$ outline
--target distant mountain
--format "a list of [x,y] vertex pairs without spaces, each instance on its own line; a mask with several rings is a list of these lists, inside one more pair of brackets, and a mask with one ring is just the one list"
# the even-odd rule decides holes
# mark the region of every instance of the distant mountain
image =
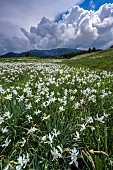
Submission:
[[0,57],[9,58],[10,58],[13,57],[11,58],[16,57],[22,57],[23,55],[23,53],[18,53],[10,52],[8,53],[0,56]]
[[58,49],[44,50],[32,50],[25,52],[20,53],[16,53],[10,52],[1,56],[0,57],[4,58],[17,57],[22,57],[26,55],[26,54],[29,55],[33,56],[34,57],[41,57],[42,58],[54,56],[58,56],[69,53],[73,52],[77,52],[81,50],[66,48],[56,48]]

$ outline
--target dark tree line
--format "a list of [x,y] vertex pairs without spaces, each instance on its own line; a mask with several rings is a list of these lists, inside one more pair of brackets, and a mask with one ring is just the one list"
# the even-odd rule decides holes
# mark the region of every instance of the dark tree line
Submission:
[[88,50],[89,53],[97,51],[96,50],[96,48],[94,47],[91,49],[90,47]]
[[31,57],[30,53],[29,52],[25,52],[25,57]]
[[99,51],[101,51],[101,49],[96,49],[94,46],[91,50],[91,48],[88,49],[88,53]]

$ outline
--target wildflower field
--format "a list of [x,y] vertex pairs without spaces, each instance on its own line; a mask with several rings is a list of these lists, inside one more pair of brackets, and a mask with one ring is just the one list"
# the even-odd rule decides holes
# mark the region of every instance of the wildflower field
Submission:
[[57,61],[55,63],[51,60],[45,60],[37,61],[33,60],[26,62],[21,60],[8,62],[5,58],[4,61],[0,62],[0,170],[7,170],[66,170],[70,169],[87,170],[113,170],[113,92],[113,73],[108,71],[99,71],[95,70],[91,71],[90,69],[73,67],[68,66]]

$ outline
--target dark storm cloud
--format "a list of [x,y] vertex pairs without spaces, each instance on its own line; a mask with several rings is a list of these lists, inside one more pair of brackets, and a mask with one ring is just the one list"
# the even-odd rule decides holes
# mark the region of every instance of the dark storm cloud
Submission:
[[2,35],[0,32],[0,53],[2,54],[7,53],[11,51],[16,52],[25,51],[29,49],[29,45],[28,41],[22,38],[14,37],[16,36],[10,37],[8,36],[2,33]]

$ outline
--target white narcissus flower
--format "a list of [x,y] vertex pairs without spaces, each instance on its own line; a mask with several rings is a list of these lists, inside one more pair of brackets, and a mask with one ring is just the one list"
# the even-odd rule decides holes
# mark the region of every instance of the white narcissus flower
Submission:
[[52,149],[51,152],[53,156],[53,160],[57,159],[58,157],[61,158],[62,156],[58,151],[58,150],[54,148],[52,152]]
[[2,133],[7,133],[8,131],[9,130],[5,127],[6,128],[1,128]]
[[55,131],[52,133],[56,138],[60,133],[60,131],[58,131],[55,129],[53,129]]
[[48,144],[50,144],[50,146],[53,142],[54,135],[53,137],[50,133],[48,137],[49,139]]
[[86,125],[82,124],[84,125],[81,125],[81,127],[80,131],[82,131],[86,129]]
[[16,170],[21,170],[21,165],[17,165],[16,168]]
[[38,110],[34,111],[34,114],[37,115],[41,113],[41,111],[40,110],[36,111]]
[[62,150],[63,146],[61,145],[60,147],[58,144],[57,148],[61,151],[59,152],[63,153],[63,148]]
[[5,98],[5,99],[10,100],[12,99],[12,94],[8,94]]
[[95,127],[91,126],[92,133],[95,129]]
[[32,108],[32,107],[31,103],[27,104],[26,105],[26,109],[28,109],[28,110]]
[[29,129],[27,134],[35,132],[37,129],[35,127],[31,127],[31,129]]
[[1,125],[4,121],[4,118],[0,116],[0,123]]
[[103,121],[104,117],[105,116],[101,116],[98,120],[99,122],[104,123],[106,121]]
[[75,103],[75,104],[74,108],[77,109],[80,107],[80,103],[79,102]]
[[80,137],[80,135],[78,131],[76,131],[76,137],[72,139],[78,140]]
[[4,91],[3,87],[2,86],[1,84],[0,87],[0,93],[3,93]]
[[12,168],[11,164],[8,164],[4,169],[4,170],[8,170]]
[[23,136],[22,139],[23,140],[21,144],[21,148],[22,147],[25,145],[26,141],[26,140]]
[[24,96],[23,94],[22,96],[20,96],[17,98],[19,102],[23,101],[25,97]]
[[3,145],[2,143],[2,147],[7,147],[11,141],[11,138],[9,141],[8,138],[6,138],[6,140],[5,140]]
[[29,161],[29,154],[27,152],[26,159],[24,159],[24,167],[23,167],[24,169]]
[[72,151],[71,156],[70,156],[72,161],[69,163],[72,164],[74,163],[77,168],[78,166],[77,157],[79,153],[76,148],[73,148]]
[[29,122],[33,119],[31,115],[26,115],[26,119],[27,118]]
[[96,116],[96,120],[97,120],[102,123],[106,122],[104,120],[103,122],[104,116],[98,117],[98,113]]
[[92,117],[90,116],[87,121],[87,123],[93,123],[94,122]]
[[43,143],[45,143],[47,139],[47,136],[46,135],[41,138],[41,143],[45,142]]
[[59,110],[61,112],[65,110],[62,105],[61,107],[60,105]]
[[106,117],[106,119],[109,115],[104,112],[104,117]]
[[21,170],[21,168],[25,168],[27,164],[29,161],[29,154],[27,152],[26,158],[24,154],[22,155],[24,156],[19,156],[18,160],[17,158],[18,164],[16,167],[16,170]]
[[12,91],[14,95],[18,95],[17,91],[15,90]]
[[8,111],[4,113],[3,117],[6,119],[10,119],[11,117],[11,113]]
[[49,119],[50,115],[46,116],[45,115],[42,119],[42,120],[46,120]]

